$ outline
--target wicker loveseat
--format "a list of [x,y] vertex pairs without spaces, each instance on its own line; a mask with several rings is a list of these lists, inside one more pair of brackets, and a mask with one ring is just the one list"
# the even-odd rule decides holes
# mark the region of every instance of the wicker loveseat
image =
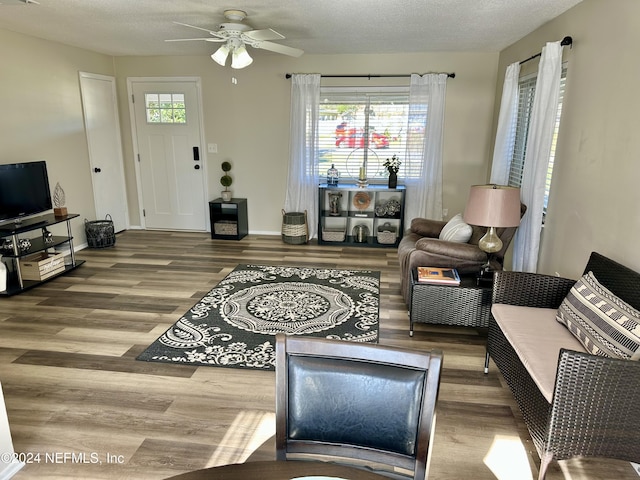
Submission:
[[[568,328],[555,320],[555,313],[576,281],[564,278],[529,273],[500,271],[495,273],[492,313],[490,317],[485,374],[488,370],[490,357],[494,360],[516,399],[541,461],[538,479],[543,479],[551,461],[580,456],[603,457],[636,462],[640,461],[640,362],[631,360],[589,354]],[[640,310],[640,274],[593,251],[584,272],[591,271],[602,285],[634,308]]]

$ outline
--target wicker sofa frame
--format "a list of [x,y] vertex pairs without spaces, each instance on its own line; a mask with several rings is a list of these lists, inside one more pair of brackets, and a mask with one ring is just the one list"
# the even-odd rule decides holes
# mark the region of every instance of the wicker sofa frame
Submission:
[[[487,374],[490,357],[494,360],[515,398],[541,461],[538,479],[543,480],[550,462],[580,456],[611,458],[635,462],[640,461],[640,362],[603,357],[565,349],[560,350],[553,396],[551,405],[542,394],[493,317],[490,315],[485,370]],[[495,273],[492,303],[557,309],[576,280],[531,273],[499,271]],[[640,274],[593,251],[584,272],[591,271],[603,285],[635,308],[640,310]]]

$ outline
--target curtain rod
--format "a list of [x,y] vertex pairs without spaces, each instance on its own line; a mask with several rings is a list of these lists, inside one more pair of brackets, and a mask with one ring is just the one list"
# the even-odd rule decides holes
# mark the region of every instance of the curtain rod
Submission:
[[[369,78],[367,79],[376,78],[407,78],[411,76],[411,74],[368,74],[364,75],[354,74],[347,74],[343,75],[321,75],[322,78]],[[448,78],[455,78],[456,74],[454,73],[447,73]],[[291,73],[285,74],[285,78],[290,79],[292,75]]]
[[[572,37],[570,36],[565,36],[560,43],[561,46],[565,46],[570,45],[568,46],[572,47]],[[541,52],[538,53],[528,58],[519,62],[520,66],[521,65],[536,58],[541,56]]]

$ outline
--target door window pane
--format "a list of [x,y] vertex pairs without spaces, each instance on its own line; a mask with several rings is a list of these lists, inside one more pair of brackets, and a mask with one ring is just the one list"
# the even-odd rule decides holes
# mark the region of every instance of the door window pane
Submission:
[[184,93],[145,93],[145,102],[146,118],[148,123],[159,124],[186,124],[186,111]]

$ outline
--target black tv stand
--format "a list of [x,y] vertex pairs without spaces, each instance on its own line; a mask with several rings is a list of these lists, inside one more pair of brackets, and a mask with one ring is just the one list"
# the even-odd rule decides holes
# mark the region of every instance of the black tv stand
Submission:
[[16,230],[28,227],[45,224],[48,222],[40,217],[22,218],[23,217],[10,220],[4,223],[0,223],[0,231],[7,230],[7,229]]
[[[84,263],[82,260],[76,261],[70,224],[71,219],[78,218],[79,214],[72,214],[56,216],[52,213],[27,219],[18,225],[14,223],[0,225],[0,241],[10,240],[12,247],[12,251],[0,250],[0,254],[3,259],[7,259],[8,274],[6,291],[0,292],[0,296],[7,296],[17,294],[71,271]],[[20,259],[39,252],[48,252],[55,247],[66,244],[69,253],[69,257],[65,262],[64,268],[59,272],[40,280],[26,280],[21,273]],[[66,222],[67,235],[50,237],[48,241],[44,241],[44,235],[33,237],[23,236],[25,234],[41,228],[44,232],[47,227]],[[19,245],[21,237],[29,240],[31,244],[29,248],[21,249]]]

